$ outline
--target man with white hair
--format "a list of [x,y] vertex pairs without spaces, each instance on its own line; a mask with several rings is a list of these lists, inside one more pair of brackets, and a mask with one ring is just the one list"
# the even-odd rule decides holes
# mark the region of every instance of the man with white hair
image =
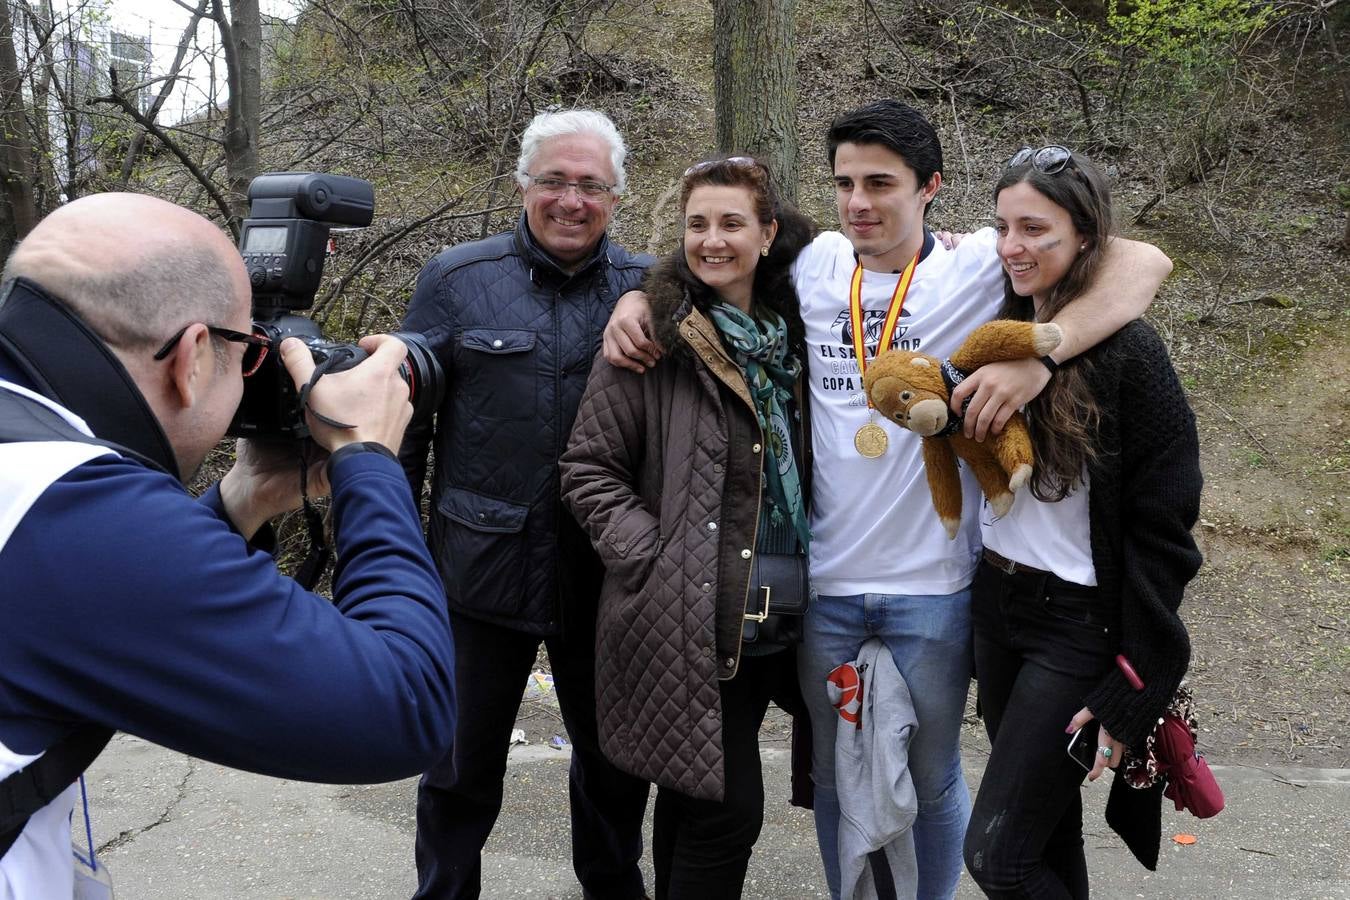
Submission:
[[558,464],[615,298],[638,285],[649,260],[608,241],[606,229],[625,184],[625,144],[611,120],[594,110],[540,113],[523,132],[516,176],[525,211],[514,230],[445,249],[422,270],[402,328],[424,334],[447,374],[449,389],[434,421],[414,421],[399,453],[415,497],[421,497],[429,447],[435,448],[428,538],[443,579],[458,655],[455,676],[461,710],[452,750],[422,778],[418,791],[416,853],[420,898],[474,898],[481,891],[481,851],[501,809],[510,734],[541,640],[548,651],[556,695],[573,749],[570,778],[573,863],[585,897],[635,900],[645,895],[638,863],[648,784],[614,768],[599,751],[595,711],[594,626],[603,568],[584,533],[560,503]]

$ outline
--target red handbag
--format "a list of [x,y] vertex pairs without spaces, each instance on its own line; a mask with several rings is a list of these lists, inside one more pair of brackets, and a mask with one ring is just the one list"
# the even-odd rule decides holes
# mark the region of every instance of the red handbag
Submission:
[[[1223,792],[1204,758],[1196,749],[1197,721],[1194,714],[1192,693],[1183,683],[1178,689],[1139,754],[1128,749],[1119,771],[1133,788],[1145,789],[1165,780],[1164,795],[1173,801],[1177,811],[1185,809],[1200,819],[1212,817],[1224,808]],[[1143,690],[1143,683],[1124,655],[1117,655],[1116,663],[1135,691]]]

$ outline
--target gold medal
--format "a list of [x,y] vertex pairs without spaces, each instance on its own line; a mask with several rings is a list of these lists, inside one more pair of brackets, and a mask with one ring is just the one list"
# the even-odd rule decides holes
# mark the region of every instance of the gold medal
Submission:
[[[850,323],[853,345],[860,376],[866,374],[867,358],[864,336],[864,321],[861,294],[863,269],[860,260],[855,266],[850,285]],[[922,246],[902,274],[894,289],[877,346],[878,355],[889,349],[903,309],[903,304],[922,251]],[[889,440],[886,431],[872,419],[872,403],[868,397],[869,421],[859,428],[854,437],[855,450],[864,458],[873,459],[883,456],[887,452]]]
[[874,459],[884,455],[888,447],[888,436],[883,428],[875,422],[869,421],[859,428],[855,435],[854,441],[857,452],[865,458]]

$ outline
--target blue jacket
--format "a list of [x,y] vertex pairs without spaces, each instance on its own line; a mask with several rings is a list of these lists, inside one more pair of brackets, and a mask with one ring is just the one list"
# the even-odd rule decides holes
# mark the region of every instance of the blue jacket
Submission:
[[415,496],[421,497],[428,447],[434,442],[434,464],[428,537],[453,611],[534,634],[559,634],[571,604],[595,605],[604,571],[587,538],[561,503],[558,466],[605,326],[617,298],[638,285],[651,257],[634,255],[603,237],[593,257],[573,274],[565,273],[532,239],[523,216],[514,231],[445,249],[422,269],[402,329],[425,334],[447,375],[447,393],[434,421],[417,421],[409,429],[400,456]]
[[[0,744],[17,754],[37,754],[79,726],[92,724],[120,730],[205,760],[278,777],[338,783],[386,781],[419,773],[441,757],[454,731],[453,650],[439,584],[398,465],[376,452],[362,452],[338,460],[331,472],[336,559],[332,603],[278,573],[273,556],[250,547],[225,518],[217,489],[194,501],[177,479],[127,456],[108,453],[79,464],[44,489],[0,549]],[[1,352],[0,379],[26,386]],[[0,495],[1,519],[17,498]]]

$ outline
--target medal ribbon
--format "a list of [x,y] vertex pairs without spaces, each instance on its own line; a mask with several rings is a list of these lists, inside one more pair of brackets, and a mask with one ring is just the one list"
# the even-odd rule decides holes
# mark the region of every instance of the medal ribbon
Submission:
[[[894,290],[877,347],[877,355],[890,347],[922,249],[920,248],[903,272]],[[855,265],[850,286],[850,318],[853,345],[858,363],[860,377],[865,375],[866,360],[861,293],[863,269],[860,262]],[[868,397],[868,408],[873,408]]]

